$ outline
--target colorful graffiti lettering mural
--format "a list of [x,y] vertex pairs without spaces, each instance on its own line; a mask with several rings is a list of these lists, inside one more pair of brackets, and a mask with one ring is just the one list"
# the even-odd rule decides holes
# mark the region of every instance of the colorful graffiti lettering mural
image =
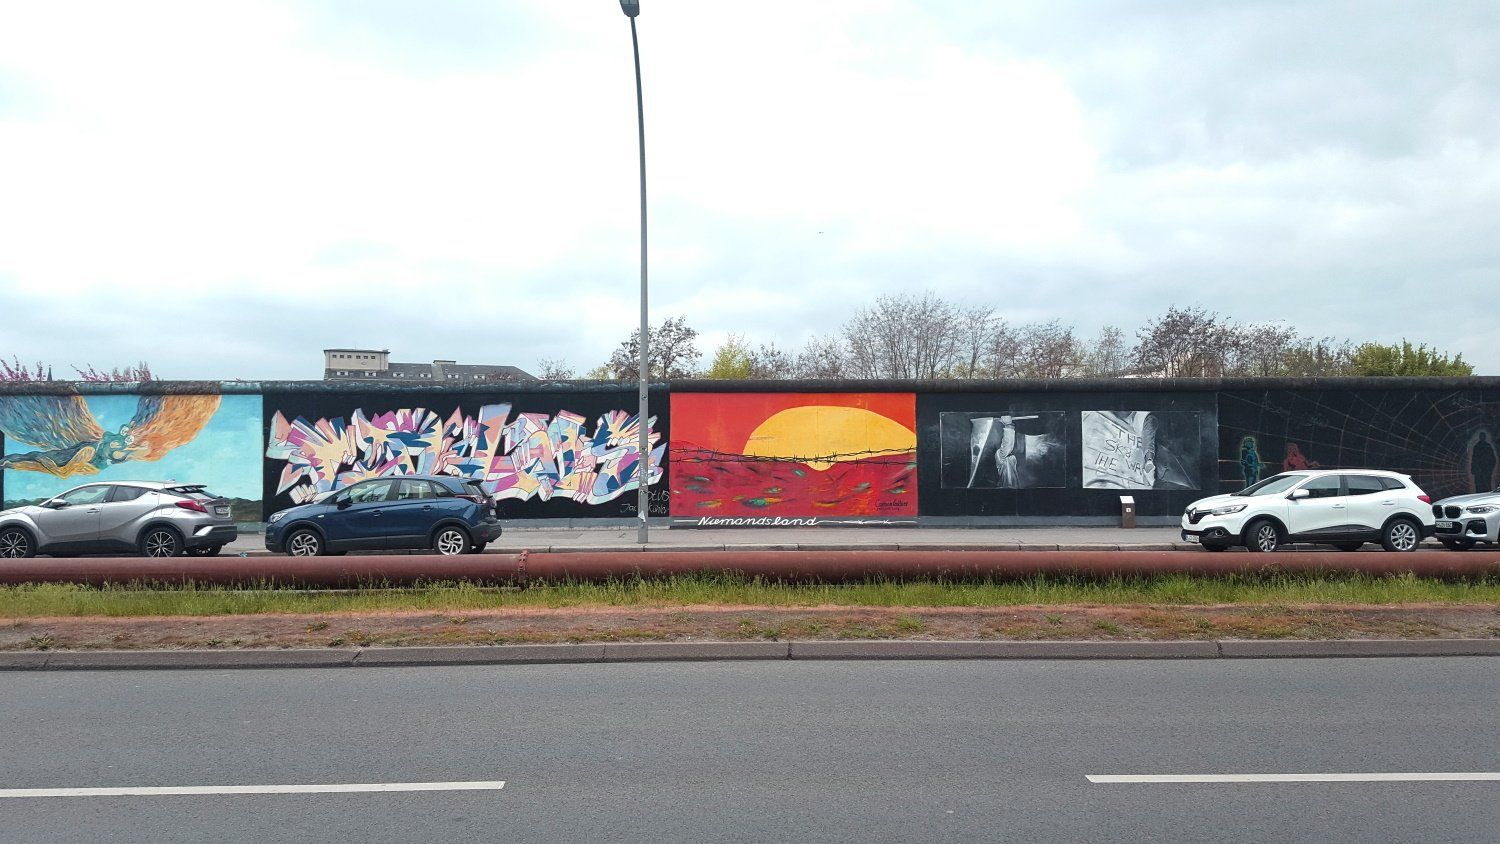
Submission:
[[747,394],[673,394],[672,407],[675,429],[671,451],[674,467],[672,510],[674,517],[757,516],[915,516],[917,512],[915,406],[914,394],[811,394],[755,393]]
[[47,499],[82,483],[113,480],[153,480],[204,484],[235,502],[237,516],[259,519],[261,434],[260,430],[261,398],[254,395],[35,395],[0,396],[0,430],[6,442],[0,466],[4,473],[4,497],[7,504]]
[[[565,498],[584,504],[602,504],[638,487],[640,468],[638,417],[620,410],[603,413],[591,431],[584,416],[561,410],[555,415],[521,412],[512,421],[510,404],[482,405],[475,417],[456,409],[446,416],[424,408],[404,409],[371,415],[357,409],[348,417],[288,420],[279,410],[271,420],[266,456],[286,463],[279,476],[276,492],[302,504],[321,494],[368,478],[405,474],[448,474],[481,480],[495,498],[519,500]],[[662,436],[653,430],[648,435],[652,446],[648,485],[661,479],[665,445],[657,445]]]

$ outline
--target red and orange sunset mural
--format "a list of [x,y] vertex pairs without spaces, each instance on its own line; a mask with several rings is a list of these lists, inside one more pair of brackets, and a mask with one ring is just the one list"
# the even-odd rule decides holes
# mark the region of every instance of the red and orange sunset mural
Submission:
[[674,516],[913,516],[917,515],[915,396],[907,393],[827,394],[746,393],[742,394],[678,394],[672,396],[673,439],[669,455]]

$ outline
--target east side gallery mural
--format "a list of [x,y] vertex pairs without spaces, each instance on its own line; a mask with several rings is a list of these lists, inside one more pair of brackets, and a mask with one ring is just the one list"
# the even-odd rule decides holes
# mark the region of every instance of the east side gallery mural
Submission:
[[[502,515],[564,516],[579,515],[627,515],[635,513],[635,495],[643,473],[637,415],[617,407],[599,410],[597,397],[572,402],[573,407],[554,407],[548,412],[501,401],[394,407],[363,404],[333,416],[296,408],[298,397],[287,397],[268,407],[266,458],[267,497],[278,508],[314,500],[320,495],[371,478],[410,474],[454,475],[479,480],[500,503]],[[648,421],[649,469],[644,472],[648,486],[664,480],[666,443],[654,417]],[[653,496],[652,514],[667,515],[664,497]]]
[[669,455],[673,466],[672,515],[678,520],[751,519],[770,517],[813,518],[854,523],[890,523],[911,520],[917,515],[915,397],[912,393],[720,393],[711,394],[672,394],[674,434]]
[[295,389],[252,394],[0,395],[0,498],[7,507],[44,500],[83,483],[102,480],[162,480],[201,484],[233,501],[239,519],[249,521],[366,478],[420,472],[479,478],[500,500],[501,515],[511,518],[635,517],[638,484],[648,484],[651,513],[694,525],[708,519],[759,525],[797,518],[835,524],[901,524],[924,518],[1118,517],[1121,496],[1134,496],[1141,515],[1171,516],[1197,497],[1241,488],[1278,472],[1320,468],[1382,468],[1410,474],[1434,499],[1500,488],[1500,389],[1325,389],[1314,385],[1279,389],[984,392],[672,392],[654,388],[647,459],[639,453],[635,393],[630,388],[557,392],[475,392]]
[[5,441],[0,463],[5,507],[39,502],[86,483],[114,480],[146,480],[204,484],[210,492],[230,499],[237,519],[257,522],[261,517],[261,397],[257,395],[13,395],[0,397],[0,431]]
[[1500,433],[1500,392],[1481,390],[1453,390],[1416,393],[1410,390],[1279,390],[1220,392],[1220,489],[1233,490],[1283,471],[1323,468],[1381,468],[1408,474],[1434,499],[1500,488],[1500,463],[1497,459],[1496,435]]

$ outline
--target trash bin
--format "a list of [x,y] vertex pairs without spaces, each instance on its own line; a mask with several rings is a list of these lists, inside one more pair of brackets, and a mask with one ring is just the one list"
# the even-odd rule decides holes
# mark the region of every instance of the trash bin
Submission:
[[1120,502],[1121,506],[1120,523],[1120,528],[1136,528],[1136,510],[1134,500],[1132,496],[1120,496]]

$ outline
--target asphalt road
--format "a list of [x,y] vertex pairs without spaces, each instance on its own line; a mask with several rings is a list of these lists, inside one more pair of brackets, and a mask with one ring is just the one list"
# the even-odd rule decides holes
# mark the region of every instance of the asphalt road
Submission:
[[1500,692],[1500,659],[1301,660],[1297,661],[700,663],[335,670],[8,673],[0,684],[0,788],[506,781],[503,791],[112,797],[0,798],[0,837],[7,841],[643,841],[1492,841],[1500,824],[1500,782],[1090,784],[1089,774],[1370,772],[1486,772],[1500,768],[1496,705]]

